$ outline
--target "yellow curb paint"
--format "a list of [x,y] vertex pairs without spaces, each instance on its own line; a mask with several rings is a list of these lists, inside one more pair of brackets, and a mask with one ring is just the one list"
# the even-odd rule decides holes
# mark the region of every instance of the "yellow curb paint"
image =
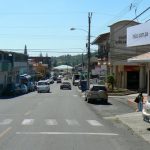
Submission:
[[26,116],[31,114],[31,111],[27,111],[24,115]]
[[0,139],[6,135],[12,128],[13,127],[10,127],[8,128],[1,133],[0,134]]

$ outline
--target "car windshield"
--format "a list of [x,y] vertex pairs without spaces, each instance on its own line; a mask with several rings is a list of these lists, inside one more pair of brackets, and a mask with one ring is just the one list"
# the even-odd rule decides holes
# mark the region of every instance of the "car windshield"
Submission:
[[101,90],[106,91],[106,88],[103,86],[93,86],[91,89],[91,91],[97,91]]

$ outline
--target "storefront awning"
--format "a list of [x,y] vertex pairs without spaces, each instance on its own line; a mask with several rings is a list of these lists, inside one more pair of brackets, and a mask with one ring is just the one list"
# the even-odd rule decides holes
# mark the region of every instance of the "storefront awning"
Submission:
[[140,55],[127,59],[128,62],[133,62],[146,63],[150,62],[150,52],[146,53],[145,53],[141,55]]

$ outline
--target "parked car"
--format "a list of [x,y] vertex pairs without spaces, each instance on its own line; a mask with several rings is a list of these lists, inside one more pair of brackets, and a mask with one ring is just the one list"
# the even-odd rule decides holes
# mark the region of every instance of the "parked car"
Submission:
[[8,84],[3,93],[3,95],[7,96],[11,96],[20,95],[21,93],[21,89],[19,85],[20,84],[16,84],[13,83],[9,84]]
[[80,75],[78,74],[74,74],[72,78],[72,83],[74,86],[78,86],[78,85],[80,81]]
[[26,85],[25,84],[21,84],[21,86],[20,84],[21,94],[27,94],[28,93],[28,89]]
[[106,89],[105,85],[91,85],[90,89],[85,92],[85,100],[88,102],[96,101],[106,103],[108,102],[108,98],[107,87]]
[[61,78],[57,78],[57,83],[62,83],[62,79]]
[[143,120],[148,123],[150,123],[150,99],[148,100],[147,100],[143,107],[142,113],[143,117]]
[[62,82],[61,86],[60,84],[60,89],[67,89],[71,90],[71,86],[70,82]]
[[48,82],[44,80],[40,80],[37,84],[37,91],[38,93],[43,92],[50,92],[50,87],[48,83],[46,83]]
[[27,84],[28,92],[31,92],[35,90],[35,84],[34,86],[33,82],[28,82]]
[[50,84],[53,84],[54,82],[53,78],[50,78]]

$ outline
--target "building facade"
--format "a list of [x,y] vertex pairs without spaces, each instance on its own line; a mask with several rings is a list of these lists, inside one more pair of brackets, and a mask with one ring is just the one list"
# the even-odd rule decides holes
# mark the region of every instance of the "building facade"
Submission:
[[[120,88],[124,88],[138,90],[139,88],[144,90],[147,86],[146,77],[147,76],[145,64],[140,64],[136,62],[129,63],[127,60],[128,59],[135,56],[148,52],[148,50],[147,46],[130,47],[130,48],[126,46],[127,40],[127,28],[135,25],[140,24],[137,22],[128,20],[124,20],[115,23],[110,26],[110,33],[103,34],[99,36],[99,41],[97,38],[97,43],[94,43],[98,45],[98,51],[100,50],[103,56],[99,55],[101,60],[105,58],[107,63],[107,69],[110,74],[114,74],[115,75],[116,83],[116,87]],[[105,48],[108,55],[106,58],[103,54]],[[105,34],[105,38],[103,37]],[[105,60],[101,61],[104,62],[104,61]]]
[[15,83],[19,83],[19,75],[24,74],[28,72],[28,65],[27,60],[28,56],[20,53],[8,52],[4,51],[0,51],[0,93],[2,93],[3,89],[8,85],[6,84]]

